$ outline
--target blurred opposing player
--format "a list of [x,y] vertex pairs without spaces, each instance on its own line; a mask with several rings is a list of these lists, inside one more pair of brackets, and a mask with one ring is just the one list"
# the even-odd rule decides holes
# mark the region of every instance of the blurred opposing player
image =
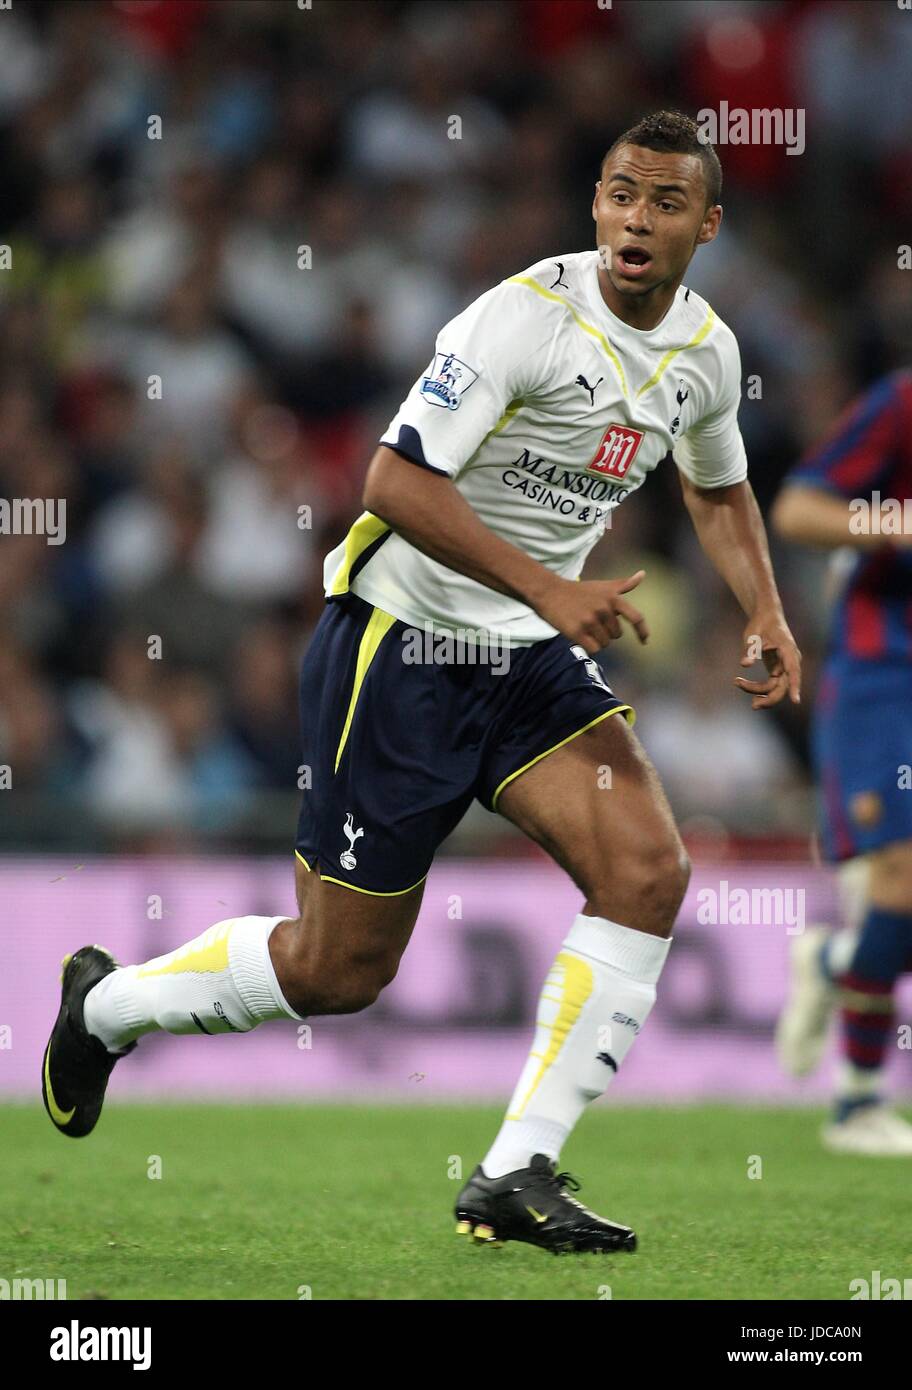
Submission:
[[912,1127],[884,1103],[884,1064],[888,1049],[897,1044],[894,993],[898,977],[912,967],[912,528],[902,529],[902,512],[912,513],[912,371],[900,371],[880,381],[838,421],[830,437],[806,457],[789,476],[773,512],[774,525],[787,539],[833,549],[851,547],[856,556],[835,612],[814,715],[813,751],[819,794],[821,842],[824,855],[854,877],[847,887],[863,897],[862,910],[849,910],[850,925],[831,935],[820,929],[806,932],[793,946],[791,997],[778,1025],[777,1042],[783,1066],[797,1076],[812,1071],[822,1057],[832,1009],[839,1006],[841,1057],[833,1118],[821,1133],[825,1145],[833,1150],[874,1155],[912,1155]]
[[[115,1058],[151,1029],[208,1033],[249,1030],[264,1019],[359,1011],[395,976],[411,933],[434,852],[476,797],[542,845],[580,888],[584,900],[544,985],[533,1044],[498,1136],[457,1199],[457,1229],[480,1243],[514,1238],[558,1251],[632,1250],[634,1232],[597,1215],[570,1196],[575,1180],[555,1170],[562,1146],[589,1102],[604,1092],[649,1016],[688,876],[686,856],[657,776],[624,718],[633,712],[608,687],[592,656],[629,626],[645,642],[647,622],[627,596],[643,579],[576,582],[611,513],[672,450],[698,539],[744,609],[749,646],[763,651],[764,678],[736,680],[758,710],[799,694],[799,657],[783,616],[737,423],[741,365],[734,335],[681,280],[696,248],[715,239],[721,218],[719,162],[687,117],[661,112],[621,136],[605,157],[592,206],[599,249],[552,256],[490,289],[440,331],[434,355],[385,433],[367,473],[363,515],[325,563],[327,607],[304,660],[301,687],[304,757],[314,779],[303,799],[297,842],[298,919],[245,918],[223,922],[169,956],[123,970],[91,947],[77,953],[65,969],[62,1012],[44,1060],[44,1098],[57,1128],[76,1136],[93,1128]],[[415,661],[415,638],[434,636],[433,654]]]

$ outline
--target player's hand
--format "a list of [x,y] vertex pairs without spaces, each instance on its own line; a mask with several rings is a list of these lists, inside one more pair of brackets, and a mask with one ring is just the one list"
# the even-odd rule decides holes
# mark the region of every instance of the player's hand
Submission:
[[753,696],[752,709],[768,708],[779,703],[787,693],[794,704],[800,703],[801,673],[801,654],[783,617],[779,615],[770,619],[754,618],[748,623],[744,633],[744,653],[740,663],[744,668],[753,665],[761,656],[768,673],[766,680],[749,680],[740,676],[735,678],[735,684],[746,693]]
[[645,574],[642,569],[625,579],[605,581],[573,581],[556,578],[537,607],[539,615],[574,643],[583,647],[592,656],[622,635],[621,618],[632,626],[642,644],[647,643],[649,631],[643,614],[623,596],[639,585]]

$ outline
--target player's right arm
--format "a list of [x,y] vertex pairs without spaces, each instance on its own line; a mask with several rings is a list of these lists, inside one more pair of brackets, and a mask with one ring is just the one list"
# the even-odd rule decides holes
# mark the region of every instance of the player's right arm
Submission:
[[[879,382],[845,411],[824,443],[807,454],[787,478],[770,514],[772,526],[785,540],[825,548],[854,547],[865,551],[883,548],[886,538],[876,530],[863,524],[865,509],[861,505],[887,478],[902,426],[897,377],[887,377]],[[893,543],[909,545],[911,537],[896,535]]]
[[642,570],[623,580],[599,581],[571,581],[559,576],[487,527],[447,476],[422,467],[382,444],[372,459],[365,482],[363,505],[411,544],[431,558],[499,592],[524,602],[571,641],[593,654],[621,635],[620,617],[631,623],[642,643],[648,639],[648,629],[642,614],[624,596],[638,585],[644,574]]

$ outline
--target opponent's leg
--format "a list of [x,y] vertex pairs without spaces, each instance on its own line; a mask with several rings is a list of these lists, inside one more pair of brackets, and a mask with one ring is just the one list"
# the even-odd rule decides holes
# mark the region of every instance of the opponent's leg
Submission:
[[[574,921],[541,994],[535,1040],[494,1144],[460,1197],[456,1214],[465,1225],[506,1238],[522,1238],[557,1249],[632,1249],[631,1231],[609,1224],[569,1199],[553,1169],[565,1140],[589,1102],[604,1092],[652,1010],[673,923],[688,883],[689,864],[657,776],[637,739],[621,719],[611,716],[536,763],[504,789],[497,808],[564,866],[585,896],[584,910]],[[606,786],[605,768],[610,768],[610,789]]]
[[891,845],[870,855],[869,906],[849,954],[842,950],[840,933],[823,947],[822,968],[836,987],[836,1002],[840,1009],[842,1062],[839,1069],[834,1118],[823,1130],[824,1144],[835,1150],[869,1154],[912,1156],[912,1127],[884,1104],[884,1066],[887,1049],[895,1035],[894,994],[897,980],[912,962],[912,843],[907,841]]
[[792,940],[790,948],[790,989],[776,1027],[775,1044],[779,1061],[785,1073],[797,1077],[808,1075],[817,1069],[824,1055],[837,996],[834,978],[848,969],[857,947],[860,928],[868,909],[870,867],[867,857],[860,856],[844,862],[838,868],[838,889],[843,925],[834,931],[822,925],[810,924]]

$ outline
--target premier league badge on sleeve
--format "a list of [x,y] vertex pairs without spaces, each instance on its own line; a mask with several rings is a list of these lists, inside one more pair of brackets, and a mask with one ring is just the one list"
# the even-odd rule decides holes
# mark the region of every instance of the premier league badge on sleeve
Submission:
[[478,373],[452,354],[437,353],[433,362],[422,380],[420,391],[433,403],[450,410],[457,409],[464,393],[478,377]]

